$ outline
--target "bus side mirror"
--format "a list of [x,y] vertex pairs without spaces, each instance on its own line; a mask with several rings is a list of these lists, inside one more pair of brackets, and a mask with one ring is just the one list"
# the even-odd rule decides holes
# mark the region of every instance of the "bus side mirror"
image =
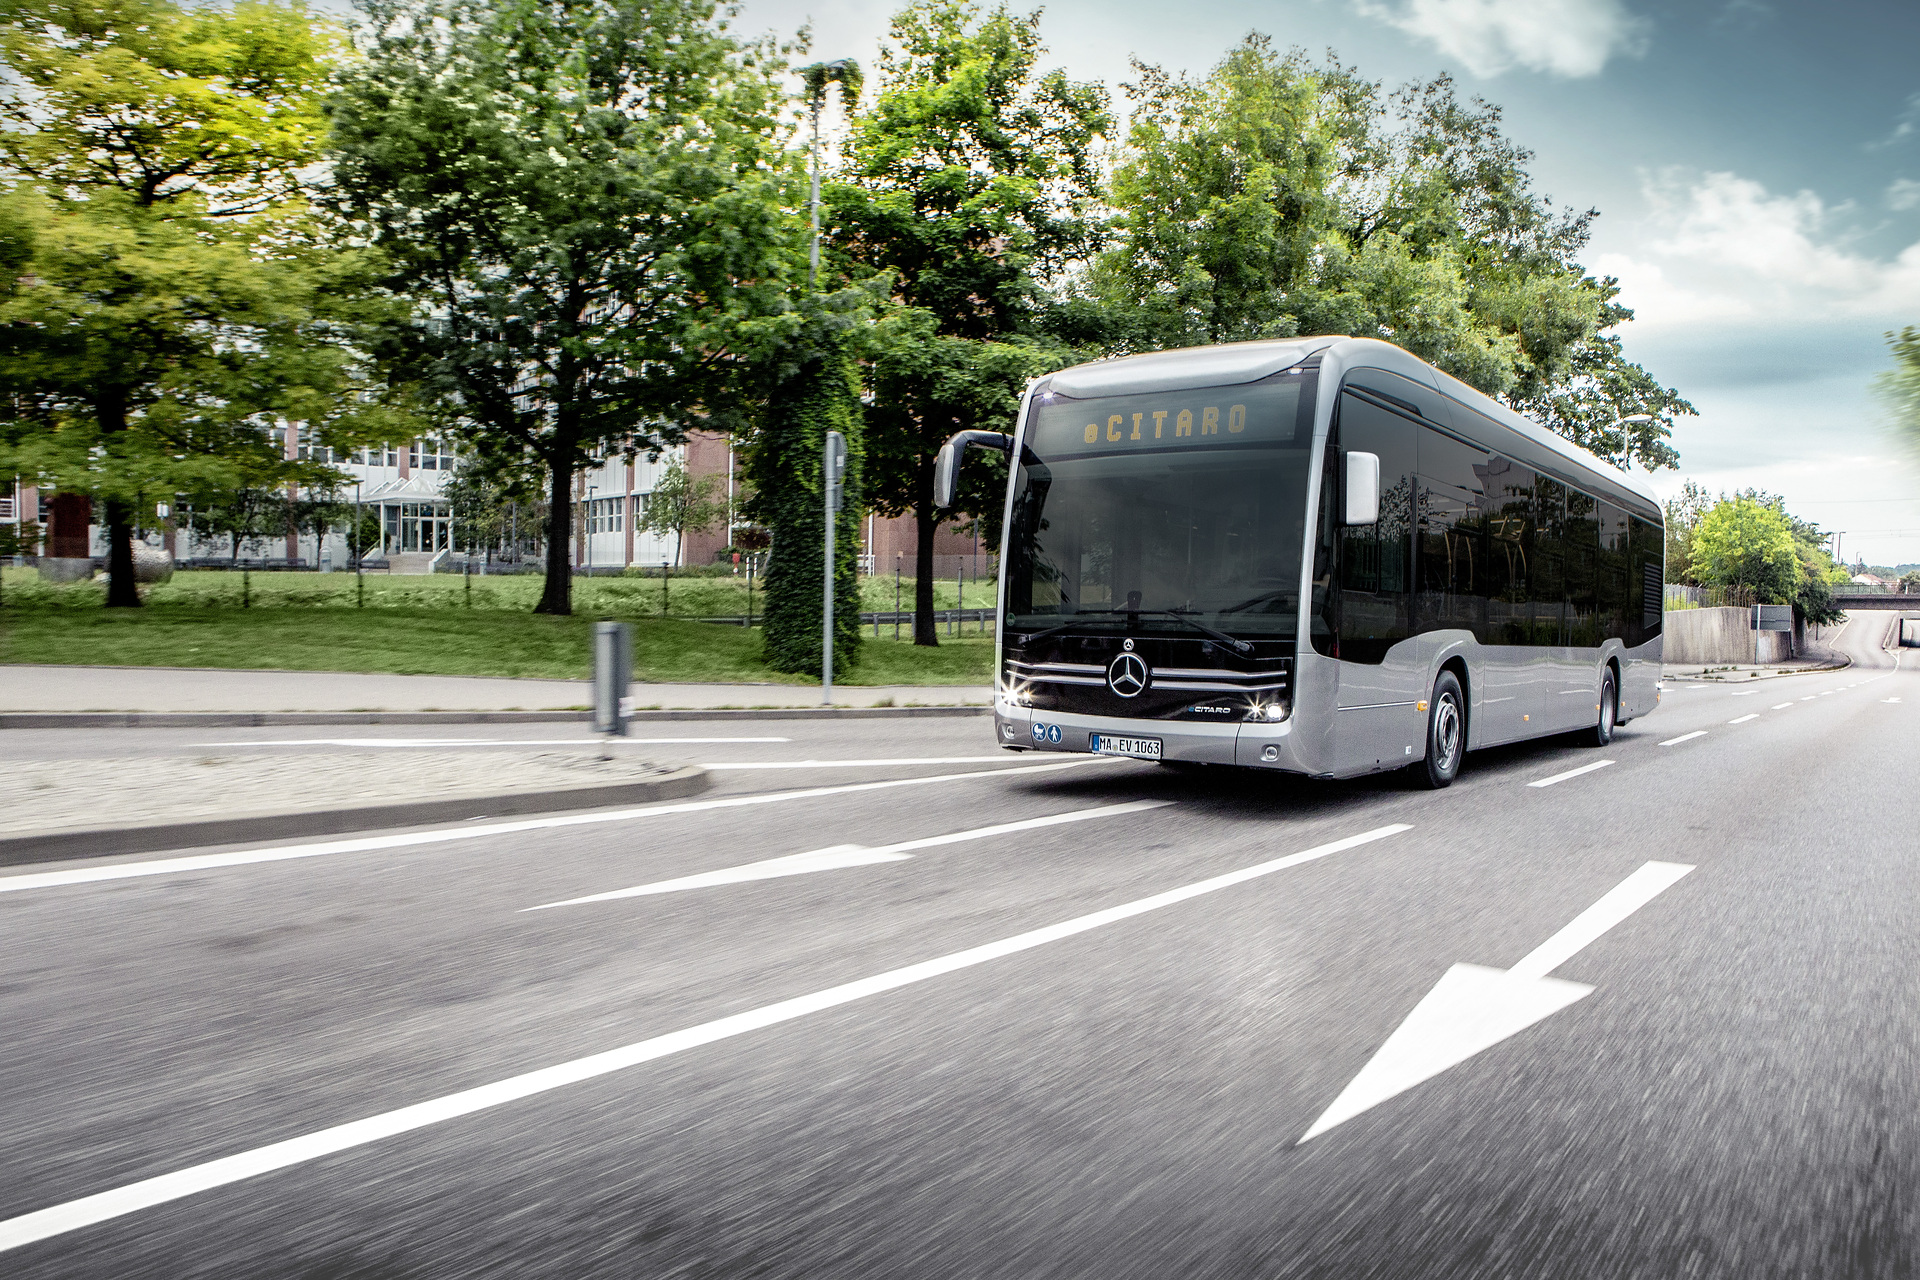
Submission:
[[958,480],[960,463],[965,451],[970,447],[989,449],[1011,454],[1013,446],[1013,437],[1004,433],[979,430],[966,430],[954,434],[941,448],[936,456],[933,481],[935,508],[944,510],[952,507]]
[[1348,526],[1364,526],[1376,524],[1379,518],[1380,496],[1380,464],[1378,454],[1350,450],[1344,456],[1345,482],[1344,507],[1344,524]]
[[934,491],[933,503],[936,509],[944,510],[952,507],[957,483],[961,448],[965,447],[956,437],[942,445],[935,460],[933,485]]

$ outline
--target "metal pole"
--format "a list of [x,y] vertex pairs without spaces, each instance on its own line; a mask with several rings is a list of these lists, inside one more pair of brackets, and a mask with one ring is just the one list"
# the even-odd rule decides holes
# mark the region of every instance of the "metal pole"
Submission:
[[900,637],[901,578],[901,572],[900,553],[896,552],[896,593],[894,616],[894,640],[898,641]]
[[810,207],[811,229],[809,287],[815,287],[819,268],[819,219],[820,177],[818,160],[820,111],[824,97],[824,84],[820,94],[813,99],[811,112],[812,124],[812,135],[810,151],[811,184]]
[[361,492],[362,481],[356,481],[356,511],[353,532],[354,557],[356,573],[356,608],[364,608],[364,585],[363,548],[359,542],[362,530],[363,511]]
[[823,650],[822,669],[823,691],[822,705],[832,705],[833,645],[835,590],[835,527],[840,495],[840,485],[845,456],[844,436],[837,432],[828,432],[825,441],[823,459],[823,502],[825,522],[823,573]]

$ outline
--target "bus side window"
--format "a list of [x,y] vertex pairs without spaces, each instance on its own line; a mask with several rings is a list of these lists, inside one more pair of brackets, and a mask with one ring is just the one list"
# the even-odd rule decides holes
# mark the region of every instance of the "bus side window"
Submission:
[[1624,510],[1612,504],[1603,502],[1599,506],[1598,605],[1601,639],[1629,640],[1629,609],[1634,602],[1630,582],[1630,568],[1628,550],[1628,517]]
[[1598,501],[1578,488],[1568,493],[1566,535],[1567,609],[1568,644],[1581,647],[1597,647],[1604,637],[1597,610],[1596,556],[1598,548]]
[[1367,451],[1380,457],[1380,514],[1375,525],[1342,528],[1339,563],[1341,593],[1340,655],[1343,660],[1378,664],[1390,647],[1410,634],[1411,555],[1418,426],[1411,419],[1347,393],[1340,400],[1339,444],[1342,451]]
[[1564,621],[1566,601],[1566,514],[1568,486],[1544,474],[1535,474],[1531,598],[1533,613],[1533,644],[1553,646],[1566,644]]
[[1415,631],[1462,629],[1478,637],[1484,634],[1487,586],[1482,479],[1488,457],[1484,451],[1428,427],[1420,431],[1420,487]]
[[1523,645],[1532,643],[1531,570],[1528,558],[1533,540],[1531,536],[1534,472],[1501,455],[1490,456],[1486,474],[1488,591],[1487,632],[1481,639],[1486,644]]

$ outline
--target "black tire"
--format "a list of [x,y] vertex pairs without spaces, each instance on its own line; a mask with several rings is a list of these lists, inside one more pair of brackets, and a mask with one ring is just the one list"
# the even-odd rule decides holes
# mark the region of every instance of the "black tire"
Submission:
[[1605,747],[1612,742],[1618,723],[1618,693],[1613,669],[1609,665],[1603,672],[1595,727],[1584,735],[1586,745],[1594,747]]
[[1429,718],[1425,759],[1414,767],[1416,780],[1427,789],[1441,789],[1450,785],[1458,775],[1465,755],[1467,736],[1467,709],[1461,684],[1451,671],[1443,671],[1436,681],[1429,703]]

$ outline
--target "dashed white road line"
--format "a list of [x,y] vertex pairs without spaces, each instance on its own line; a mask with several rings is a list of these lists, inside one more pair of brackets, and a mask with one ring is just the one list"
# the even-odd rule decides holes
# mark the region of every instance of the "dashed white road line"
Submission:
[[1527,783],[1529,787],[1540,788],[1550,786],[1613,765],[1615,761],[1608,759],[1598,761],[1555,775]]
[[1774,710],[1791,708],[1794,705],[1791,701],[1773,705],[1770,709]]
[[1699,737],[1706,736],[1707,731],[1701,730],[1691,732],[1672,739],[1662,741],[1658,745],[1664,747],[1676,745]]
[[550,817],[299,845],[281,846],[0,877],[0,893],[15,892],[260,863],[419,846],[553,828],[638,820],[674,814],[749,806],[877,790],[1038,773],[1114,761],[1114,757],[1087,756],[1048,764],[849,784]]
[[911,851],[988,838],[1005,834],[1140,812],[1170,805],[1173,801],[1143,800],[1062,813],[874,847],[842,845],[616,890],[520,909],[533,911],[720,886],[909,859]]
[[142,1180],[0,1222],[0,1253],[200,1193],[444,1122],[892,991],[1082,934],[1410,830],[1404,823],[1384,826],[1286,856],[1014,936],[502,1080]]
[[1799,701],[1809,701],[1814,700],[1814,695],[1807,695],[1800,698]]
[[1729,721],[1728,724],[1741,724],[1758,718],[1758,713],[1750,713]]

